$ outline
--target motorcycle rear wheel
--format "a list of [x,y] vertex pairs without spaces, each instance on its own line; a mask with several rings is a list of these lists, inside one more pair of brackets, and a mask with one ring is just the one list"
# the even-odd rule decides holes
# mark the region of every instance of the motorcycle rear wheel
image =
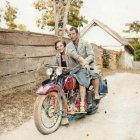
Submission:
[[52,133],[58,129],[61,122],[62,116],[62,103],[61,99],[58,94],[57,92],[52,92],[46,95],[39,95],[36,100],[34,106],[34,121],[36,126],[40,133],[41,132],[43,134],[48,134]]

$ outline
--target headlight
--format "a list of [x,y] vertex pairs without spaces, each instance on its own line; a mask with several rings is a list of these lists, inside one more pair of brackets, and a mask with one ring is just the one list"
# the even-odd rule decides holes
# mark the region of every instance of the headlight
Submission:
[[62,73],[62,67],[58,67],[56,70],[56,75],[61,75]]
[[52,68],[49,68],[46,70],[46,74],[50,76],[53,72],[53,69]]

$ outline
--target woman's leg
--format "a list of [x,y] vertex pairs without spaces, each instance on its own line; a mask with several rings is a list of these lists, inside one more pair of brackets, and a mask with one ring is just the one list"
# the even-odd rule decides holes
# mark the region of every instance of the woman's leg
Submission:
[[86,88],[84,86],[80,85],[79,84],[80,95],[81,99],[80,106],[80,112],[85,112],[85,102]]

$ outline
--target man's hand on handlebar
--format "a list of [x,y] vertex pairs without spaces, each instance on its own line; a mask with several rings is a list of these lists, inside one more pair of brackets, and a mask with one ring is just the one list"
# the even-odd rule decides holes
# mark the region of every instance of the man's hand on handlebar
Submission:
[[87,64],[83,66],[85,67],[84,68],[88,70],[89,72],[91,67],[91,66]]

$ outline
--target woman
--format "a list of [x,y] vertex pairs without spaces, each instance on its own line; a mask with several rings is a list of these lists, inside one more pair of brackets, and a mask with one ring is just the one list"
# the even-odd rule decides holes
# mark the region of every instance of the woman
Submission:
[[61,40],[59,40],[55,42],[55,48],[57,51],[55,64],[62,67],[66,67],[67,65],[66,66],[66,61],[65,52],[66,42]]
[[[67,66],[66,63],[66,58],[65,49],[66,45],[65,41],[64,41],[59,40],[55,42],[55,48],[57,51],[55,64],[62,67],[66,67]],[[87,70],[83,69],[80,68],[82,67],[77,67],[76,69],[70,72],[70,75],[72,75],[76,78],[79,83],[80,83],[79,80],[80,82],[82,77],[86,78],[85,82],[86,81],[89,80],[88,83],[90,83],[90,79],[89,76],[88,78],[89,74],[87,74]],[[85,112],[85,108],[84,105],[85,107],[84,101],[82,102],[83,104],[80,103],[80,112]],[[73,109],[73,111],[79,111],[79,108],[76,106],[74,106]],[[81,89],[86,90],[86,88],[84,87]],[[84,76],[86,75],[87,77]],[[86,82],[85,83],[86,85]]]

